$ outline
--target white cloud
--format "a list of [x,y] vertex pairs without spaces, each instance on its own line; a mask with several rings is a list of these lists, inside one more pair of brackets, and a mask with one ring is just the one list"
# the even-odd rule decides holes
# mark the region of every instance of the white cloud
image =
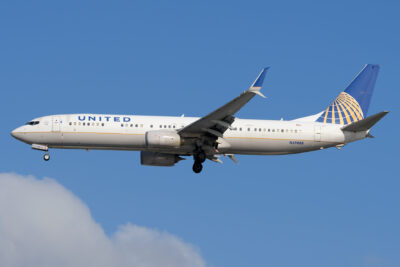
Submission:
[[73,267],[77,266],[94,267],[123,266],[151,267],[155,266],[172,267],[189,266],[198,267],[205,266],[205,262],[194,247],[178,238],[168,233],[129,224],[120,227],[116,233],[110,238],[105,234],[101,226],[94,221],[87,206],[72,193],[54,180],[47,178],[39,180],[31,176],[26,176],[6,173],[0,175],[0,266],[9,267],[28,266],[32,267],[63,266]]

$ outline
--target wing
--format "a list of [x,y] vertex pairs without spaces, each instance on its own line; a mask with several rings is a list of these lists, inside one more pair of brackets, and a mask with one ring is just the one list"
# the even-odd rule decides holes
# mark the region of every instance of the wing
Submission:
[[185,127],[178,132],[182,137],[200,137],[205,135],[209,135],[213,136],[217,138],[222,136],[225,131],[229,128],[234,121],[234,114],[238,111],[257,94],[265,98],[265,97],[260,91],[268,68],[263,69],[257,78],[247,91],[243,92],[242,94],[218,109],[203,117],[189,125]]

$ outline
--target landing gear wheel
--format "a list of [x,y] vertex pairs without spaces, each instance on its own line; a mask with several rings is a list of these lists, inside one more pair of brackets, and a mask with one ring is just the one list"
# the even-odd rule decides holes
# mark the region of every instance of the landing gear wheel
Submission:
[[49,161],[50,157],[51,156],[47,153],[46,153],[43,158],[44,158],[45,161]]
[[193,170],[195,173],[199,173],[201,172],[203,167],[202,165],[203,164],[197,161],[195,161],[193,165]]

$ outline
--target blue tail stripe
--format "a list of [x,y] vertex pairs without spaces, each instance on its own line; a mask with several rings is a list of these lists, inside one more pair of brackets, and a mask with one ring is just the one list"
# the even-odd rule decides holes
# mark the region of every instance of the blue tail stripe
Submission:
[[367,114],[371,98],[376,81],[380,66],[375,64],[367,64],[363,69],[346,88],[345,92],[352,96],[360,105],[365,117]]

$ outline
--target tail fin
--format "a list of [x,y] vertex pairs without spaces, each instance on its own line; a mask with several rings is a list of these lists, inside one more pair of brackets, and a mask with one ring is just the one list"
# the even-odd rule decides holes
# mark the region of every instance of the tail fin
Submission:
[[333,102],[325,111],[323,111],[316,121],[326,123],[347,125],[364,119],[367,115],[369,105],[375,84],[379,70],[379,65],[367,64],[361,71],[352,81],[347,87]]

